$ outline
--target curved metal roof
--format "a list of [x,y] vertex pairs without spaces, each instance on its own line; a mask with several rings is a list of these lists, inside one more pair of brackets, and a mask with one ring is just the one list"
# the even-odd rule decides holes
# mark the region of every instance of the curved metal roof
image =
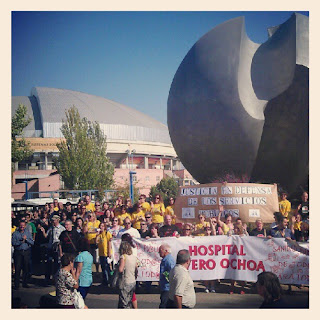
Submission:
[[31,91],[31,97],[12,97],[12,112],[14,112],[20,102],[27,105],[28,113],[33,116],[33,122],[25,129],[25,135],[30,137],[39,136],[39,130],[42,130],[42,136],[55,138],[62,137],[60,129],[62,123],[62,119],[66,118],[65,114],[66,110],[73,106],[77,107],[81,117],[85,117],[91,121],[97,121],[107,136],[107,139],[137,141],[147,141],[163,143],[172,145],[167,126],[156,120],[134,109],[104,98],[80,92],[62,89],[39,87],[34,87]]

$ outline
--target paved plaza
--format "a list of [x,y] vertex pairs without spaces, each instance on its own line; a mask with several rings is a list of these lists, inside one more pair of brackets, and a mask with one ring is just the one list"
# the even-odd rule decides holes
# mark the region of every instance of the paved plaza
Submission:
[[[245,287],[246,294],[242,295],[236,292],[232,295],[229,294],[229,284],[227,280],[222,280],[220,284],[216,286],[216,293],[205,293],[203,283],[195,281],[196,300],[197,298],[196,308],[203,309],[217,308],[221,309],[242,308],[259,308],[262,302],[262,298],[257,294],[253,283],[247,283]],[[31,287],[26,289],[20,286],[19,290],[12,290],[12,294],[13,298],[20,297],[22,302],[26,304],[29,308],[39,308],[41,303],[50,304],[54,299],[51,295],[55,290],[54,285],[48,287],[44,287],[44,275],[34,275],[29,286]],[[115,291],[100,284],[101,274],[94,273],[94,282],[86,299],[86,303],[89,308],[104,309],[117,309],[118,295]],[[160,298],[160,293],[156,282],[153,282],[151,292],[147,294],[144,287],[140,287],[137,292],[138,309],[158,309]],[[309,288],[303,286],[299,288],[292,286],[292,291],[290,295],[286,293],[285,298],[293,308],[309,308]],[[284,285],[282,289],[287,290],[288,286]],[[239,293],[241,288],[237,288]]]

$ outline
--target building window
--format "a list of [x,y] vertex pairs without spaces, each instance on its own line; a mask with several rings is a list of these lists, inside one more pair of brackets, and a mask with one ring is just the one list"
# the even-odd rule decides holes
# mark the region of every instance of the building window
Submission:
[[156,181],[159,182],[160,180],[160,176],[156,176]]
[[134,174],[133,176],[133,182],[136,182],[137,180],[137,178]]
[[150,181],[150,177],[148,176],[146,176],[145,179],[145,181]]

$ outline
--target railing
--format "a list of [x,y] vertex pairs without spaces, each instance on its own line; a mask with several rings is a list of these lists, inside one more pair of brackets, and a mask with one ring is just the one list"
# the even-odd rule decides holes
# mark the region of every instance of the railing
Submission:
[[[53,199],[55,198],[62,199],[66,199],[72,201],[77,201],[77,200],[85,195],[89,195],[92,199],[96,198],[97,195],[99,191],[97,190],[58,190],[54,191],[50,191],[32,192],[28,191],[27,194],[24,192],[16,192],[12,194],[14,194],[18,193],[19,194],[24,194],[24,200],[41,199],[45,198],[49,198]],[[104,194],[106,199],[109,200],[112,196],[112,194],[116,191],[114,190],[104,190]]]

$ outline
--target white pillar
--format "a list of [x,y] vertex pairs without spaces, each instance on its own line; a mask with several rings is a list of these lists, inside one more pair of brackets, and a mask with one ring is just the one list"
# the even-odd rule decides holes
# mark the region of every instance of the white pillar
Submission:
[[146,155],[144,158],[144,168],[146,169],[150,168],[148,166],[148,158]]
[[162,167],[162,158],[160,156],[160,169],[164,169]]
[[48,156],[47,152],[44,153],[45,166],[45,170],[48,170],[48,160],[47,156]]

